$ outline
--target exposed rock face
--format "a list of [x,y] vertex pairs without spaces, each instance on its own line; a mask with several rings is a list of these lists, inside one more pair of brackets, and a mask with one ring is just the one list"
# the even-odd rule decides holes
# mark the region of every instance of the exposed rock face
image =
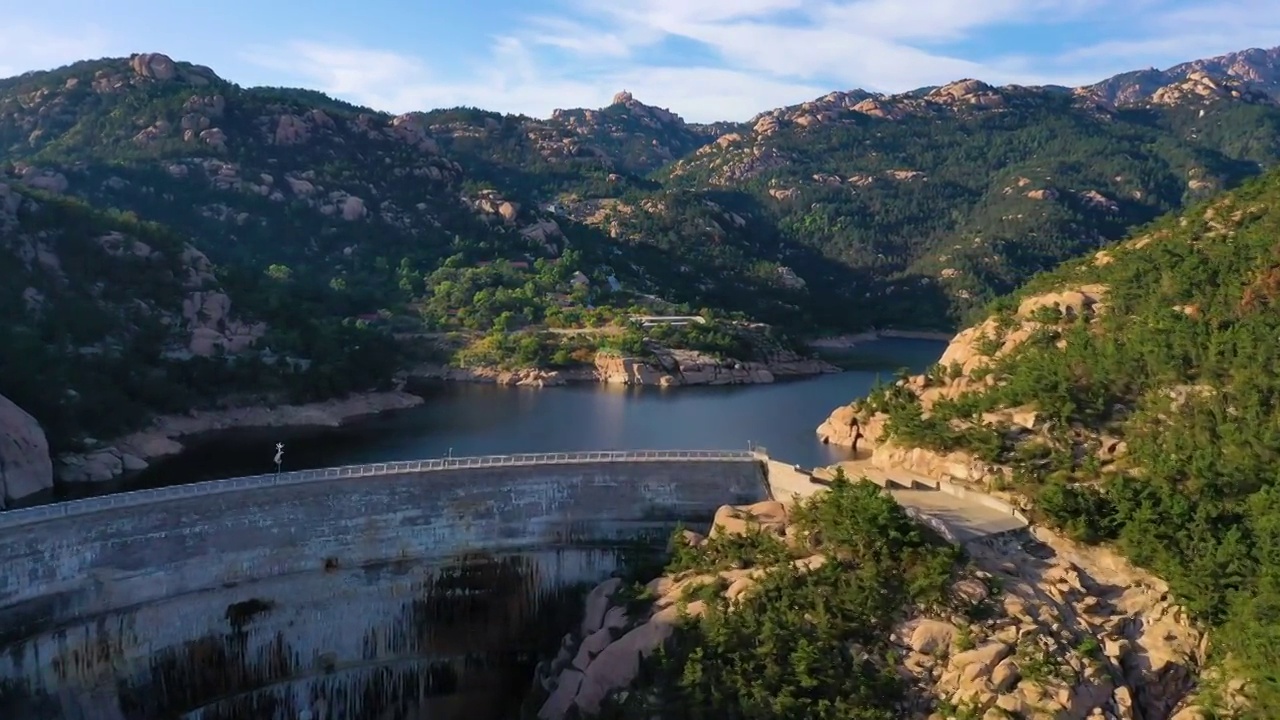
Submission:
[[[1168,597],[1168,585],[1103,549],[1082,547],[1041,529],[967,545],[973,562],[963,569],[950,588],[949,610],[917,611],[896,624],[890,636],[900,656],[896,669],[909,688],[898,717],[920,720],[946,718],[945,706],[964,712],[964,717],[1108,718],[1114,720],[1197,717],[1194,679],[1204,665],[1207,638]],[[640,659],[656,652],[673,633],[682,611],[695,619],[707,611],[706,603],[687,594],[715,583],[731,612],[770,569],[759,567],[702,574],[695,571],[653,579],[645,588],[656,601],[640,616],[632,617],[617,595],[623,584],[616,578],[603,582],[588,594],[582,626],[565,637],[557,658],[539,666],[536,681],[547,695],[537,715],[542,720],[554,720],[598,711],[605,699],[636,687]],[[746,506],[722,506],[712,523],[711,536],[741,534],[759,530],[779,537],[803,554],[786,505],[769,501]],[[828,559],[819,553],[791,561],[801,571],[823,566]],[[696,548],[706,542],[705,536],[686,530],[683,540]]]
[[[1193,691],[1205,667],[1207,638],[1183,610],[1168,600],[1168,585],[1107,549],[1077,545],[1041,528],[1033,528],[1035,559],[1027,556],[1019,544],[973,543],[969,549],[987,578],[994,578],[1003,591],[995,618],[968,627],[965,652],[937,652],[949,630],[928,622],[902,629],[902,643],[913,650],[903,664],[930,695],[982,715],[994,709],[1013,716],[1138,718],[1201,718]],[[956,397],[995,380],[981,371],[1018,348],[1039,329],[1064,319],[1081,319],[1090,324],[1106,311],[1107,286],[1087,285],[1025,298],[1011,317],[993,318],[957,334],[940,359],[941,370],[899,381],[899,386],[917,396],[926,414],[939,399]],[[1003,501],[1026,508],[1025,498],[993,491],[1007,482],[1011,468],[989,463],[966,451],[944,452],[900,445],[884,430],[889,418],[855,403],[835,411],[817,431],[825,441],[846,445],[865,440],[872,464],[888,471],[899,469],[992,492]],[[973,421],[1025,439],[1043,431],[1044,421],[1035,406],[996,409]],[[1105,473],[1125,451],[1125,442],[1085,428],[1073,428],[1079,451],[1096,454]],[[921,696],[914,709],[923,716],[931,701]],[[1157,235],[1131,241],[1136,247],[1159,239]],[[1044,673],[1047,660],[1058,670]],[[958,618],[947,618],[957,628]]]
[[[559,654],[554,660],[539,667],[537,681],[549,695],[537,714],[540,720],[560,720],[574,713],[589,715],[599,712],[603,700],[632,685],[639,674],[641,660],[655,653],[674,632],[683,612],[695,618],[707,609],[704,601],[684,602],[685,592],[710,582],[719,581],[725,586],[723,595],[732,601],[750,591],[766,569],[723,571],[714,575],[660,576],[647,584],[648,591],[658,599],[642,617],[631,617],[616,595],[621,588],[619,579],[606,580],[589,593],[580,632],[566,635]],[[767,501],[745,506],[722,506],[718,511],[711,531],[721,534],[743,534],[754,528],[761,528],[781,536],[785,530],[788,511],[780,502]],[[808,570],[820,567],[826,559],[821,554],[795,561],[797,567]],[[696,547],[705,541],[704,535],[686,531],[685,540]]]
[[910,717],[927,717],[940,699],[975,712],[975,718],[996,709],[1004,716],[1125,719],[1168,718],[1179,709],[1194,706],[1193,681],[1205,663],[1206,637],[1189,620],[1186,612],[1167,600],[1168,585],[1106,550],[1082,547],[1037,527],[1032,538],[1018,537],[967,546],[977,567],[951,589],[958,600],[989,608],[991,616],[977,623],[959,614],[940,618],[916,618],[900,626],[895,634],[905,651],[902,668],[915,687]]
[[20,164],[15,167],[15,171],[20,181],[26,186],[56,194],[61,194],[66,192],[69,186],[69,182],[65,175],[56,171]]
[[132,68],[140,76],[161,81],[174,79],[177,75],[177,67],[173,60],[165,55],[157,53],[145,53],[132,56],[130,63]]
[[8,503],[52,487],[53,473],[48,444],[43,429],[33,417],[4,396],[0,396],[0,508],[6,507]]
[[1211,102],[1218,100],[1245,100],[1255,102],[1267,102],[1271,99],[1263,93],[1249,90],[1242,82],[1225,79],[1215,79],[1203,71],[1193,71],[1185,79],[1160,88],[1151,94],[1149,102],[1154,105],[1185,105]]
[[823,443],[853,448],[872,446],[879,442],[884,430],[884,415],[877,414],[862,418],[853,406],[844,406],[836,409],[818,429],[817,433]]
[[[956,398],[969,391],[985,388],[996,380],[992,375],[983,375],[980,371],[1016,350],[1053,317],[1065,319],[1084,318],[1091,321],[1106,311],[1105,299],[1108,287],[1100,285],[1087,285],[1025,298],[1009,323],[994,317],[958,333],[951,341],[938,362],[946,377],[916,375],[898,383],[920,398],[921,407],[927,412],[938,400]],[[872,412],[857,402],[836,409],[816,430],[823,442],[850,447],[869,452],[873,464],[887,470],[901,468],[930,478],[974,484],[986,490],[1010,476],[1011,468],[982,461],[965,450],[943,453],[928,449],[900,446],[884,431],[889,419],[885,414]],[[1030,432],[1038,429],[1039,414],[1032,407],[1019,407],[988,413],[981,419],[983,424],[1016,432]],[[1022,501],[1004,495],[1003,500],[1022,506]]]
[[1116,105],[1144,103],[1162,88],[1177,84],[1195,74],[1207,75],[1217,82],[1224,81],[1241,84],[1246,88],[1280,99],[1280,47],[1267,49],[1250,49],[1183,63],[1162,71],[1154,68],[1120,75],[1082,89],[1102,101]]
[[[189,294],[183,301],[182,316],[190,334],[187,348],[194,356],[209,357],[218,354],[237,354],[249,349],[266,333],[266,323],[247,323],[233,317],[231,313],[231,298],[224,293],[216,291],[197,291]],[[212,278],[211,272],[212,266],[203,254],[188,247],[186,256],[190,275],[187,287],[199,287]]]
[[651,362],[607,354],[597,354],[596,367],[602,381],[611,384],[636,385],[718,385],[772,383],[777,374],[815,374],[823,372],[821,361],[804,361],[797,358],[790,364],[782,363],[742,362],[731,360],[721,360],[700,352],[684,350],[661,350],[656,353],[656,361]]

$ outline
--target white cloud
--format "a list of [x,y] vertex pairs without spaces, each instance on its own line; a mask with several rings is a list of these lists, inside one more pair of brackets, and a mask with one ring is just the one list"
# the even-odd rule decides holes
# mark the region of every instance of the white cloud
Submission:
[[[1079,85],[1117,73],[1149,66],[1164,67],[1190,59],[1280,42],[1280,4],[1272,0],[950,0],[631,0],[611,4],[589,0],[540,0],[541,9],[507,17],[500,34],[442,44],[437,57],[362,44],[279,38],[226,59],[211,53],[200,59],[236,80],[312,87],[368,106],[394,111],[465,105],[544,116],[559,107],[600,107],[616,90],[627,89],[645,102],[669,107],[690,120],[745,119],[776,106],[801,102],[834,89],[863,88],[891,93],[972,76],[996,83]],[[56,27],[13,17],[0,26],[0,77],[94,57],[157,49],[155,33],[136,26],[111,26],[107,15]],[[183,55],[182,42],[170,38],[163,43],[177,59],[195,60]],[[459,46],[475,51],[470,57],[456,53]]]
[[797,103],[827,91],[820,86],[778,80],[723,68],[624,66],[597,74],[575,73],[572,68],[546,69],[524,41],[504,36],[494,41],[494,62],[446,78],[418,59],[405,55],[355,47],[334,47],[298,41],[276,50],[257,48],[245,54],[245,59],[269,69],[294,75],[292,80],[368,106],[395,112],[458,106],[477,106],[487,109],[546,117],[556,108],[597,107],[608,103],[613,93],[625,89],[646,102],[701,116],[697,119],[747,118],[777,102]]
[[[544,116],[559,107],[598,107],[623,88],[645,102],[669,107],[690,120],[743,119],[773,107],[801,102],[834,89],[863,88],[891,93],[971,76],[997,83],[1078,85],[1141,66],[1166,66],[1192,58],[1280,42],[1280,4],[1272,0],[963,0],[632,0],[607,4],[593,0],[562,0],[561,11],[542,10],[508,17],[499,35],[474,40],[475,57],[417,55],[359,43],[333,43],[297,38],[245,49],[229,62],[211,56],[205,60],[217,70],[234,73],[237,59],[248,63],[242,81],[302,85],[380,109],[398,111],[464,105]],[[19,23],[0,26],[0,76],[124,50],[95,27],[53,33]]]

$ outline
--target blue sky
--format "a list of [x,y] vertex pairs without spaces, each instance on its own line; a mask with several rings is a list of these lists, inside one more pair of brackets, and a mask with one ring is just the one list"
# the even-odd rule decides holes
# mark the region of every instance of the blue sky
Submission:
[[587,0],[227,0],[166,6],[150,0],[43,0],[35,4],[0,0],[0,76],[61,65],[79,59],[155,51],[209,66],[225,78],[246,85],[288,85],[312,88],[383,110],[397,112],[466,105],[546,117],[554,108],[604,106],[617,90],[627,89],[644,102],[669,108],[691,121],[742,120],[774,107],[802,102],[833,90],[856,88],[896,92],[972,76],[994,83],[1083,85],[1132,68],[1159,67],[1239,49],[1280,45],[1280,0],[616,0],[610,3]]

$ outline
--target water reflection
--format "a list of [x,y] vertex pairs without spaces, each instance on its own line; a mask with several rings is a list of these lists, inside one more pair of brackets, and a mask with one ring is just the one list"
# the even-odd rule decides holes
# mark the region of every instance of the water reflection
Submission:
[[540,389],[440,383],[419,389],[426,399],[425,405],[339,429],[247,431],[223,434],[171,460],[156,465],[129,481],[69,489],[80,494],[158,486],[273,471],[274,442],[286,441],[285,468],[294,470],[343,464],[453,456],[593,450],[659,449],[746,449],[751,442],[765,447],[776,457],[807,466],[825,465],[848,457],[845,450],[821,445],[813,431],[835,407],[867,394],[880,376],[888,377],[901,366],[921,371],[939,357],[945,345],[933,341],[891,340],[868,346],[880,368],[851,370],[838,374],[758,386],[664,388],[587,385]]

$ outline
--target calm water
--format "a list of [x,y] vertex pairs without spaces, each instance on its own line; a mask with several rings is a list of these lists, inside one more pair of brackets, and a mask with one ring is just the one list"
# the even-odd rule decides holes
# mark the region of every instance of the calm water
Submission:
[[855,360],[862,369],[769,385],[663,389],[589,385],[539,389],[441,383],[419,390],[427,397],[423,406],[333,430],[250,432],[220,435],[167,462],[159,463],[131,481],[93,488],[96,492],[158,486],[273,471],[274,442],[286,442],[284,469],[292,470],[345,464],[455,456],[589,450],[661,449],[747,449],[749,443],[765,446],[774,457],[809,467],[828,464],[847,457],[843,450],[821,445],[813,431],[835,407],[865,395],[879,377],[887,377],[903,366],[919,371],[936,361],[946,344],[931,341],[887,340],[868,345]]

